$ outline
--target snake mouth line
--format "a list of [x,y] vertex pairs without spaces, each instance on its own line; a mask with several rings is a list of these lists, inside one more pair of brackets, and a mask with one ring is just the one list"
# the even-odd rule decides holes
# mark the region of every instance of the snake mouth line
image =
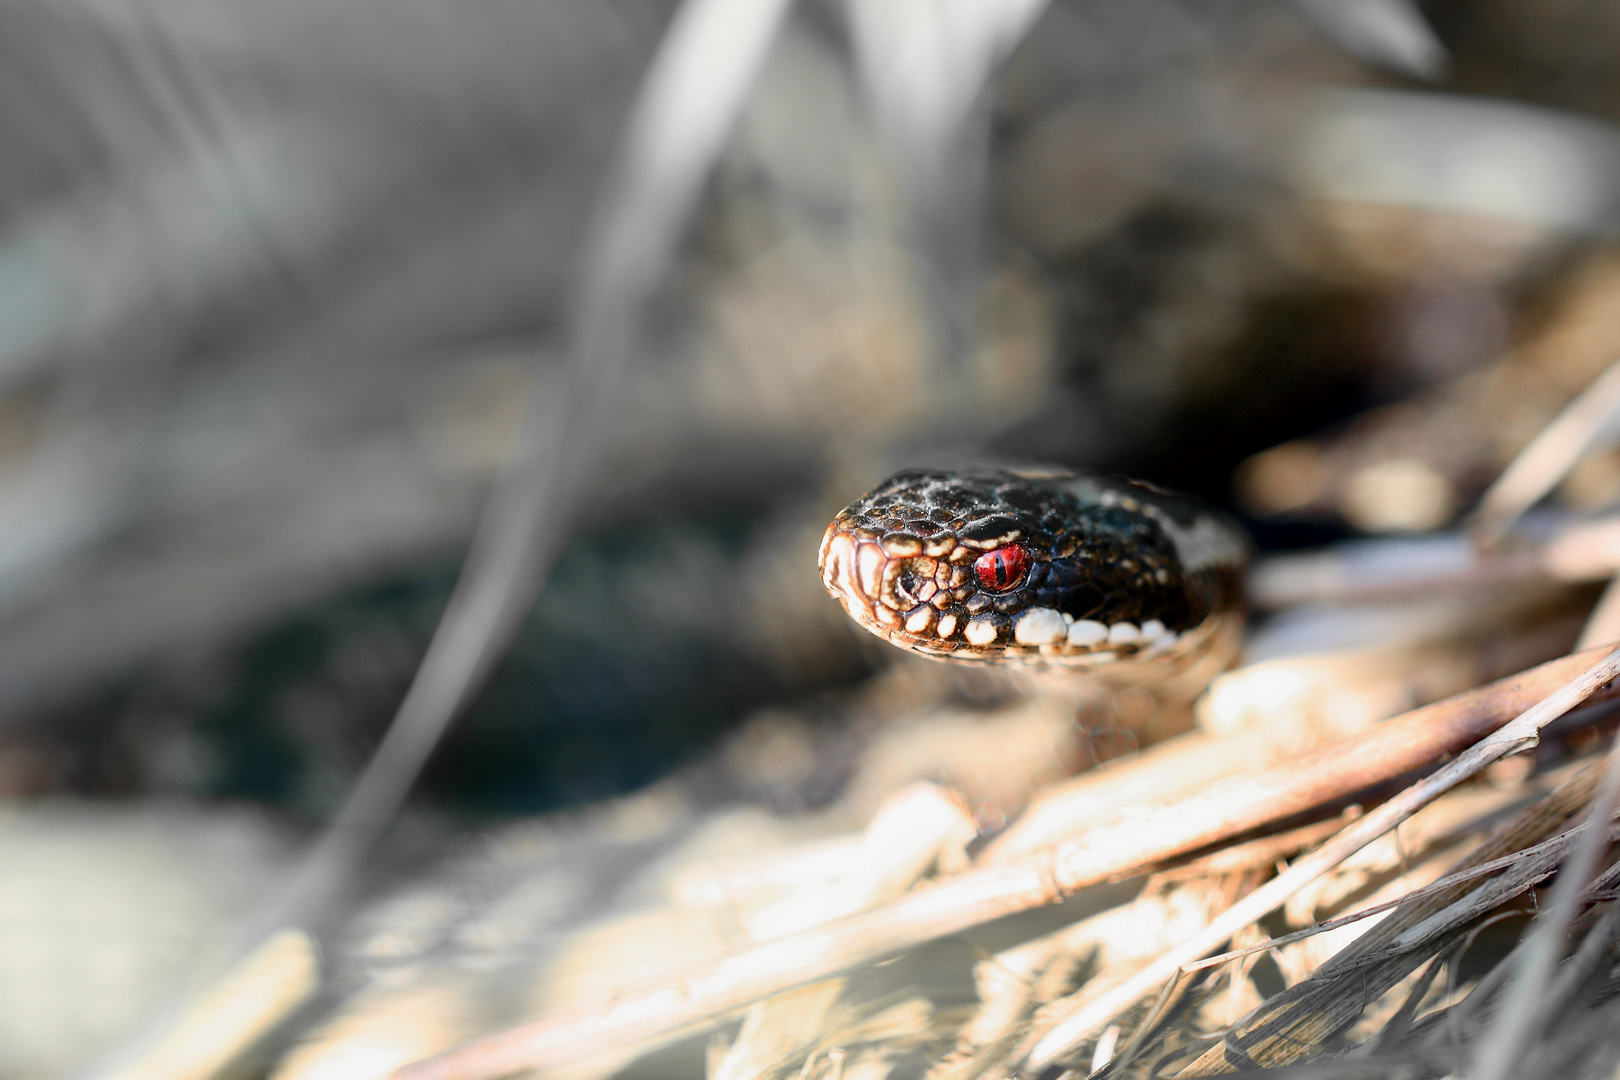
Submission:
[[975,547],[956,544],[935,554],[914,550],[916,544],[884,544],[884,538],[864,538],[833,523],[824,535],[820,555],[823,584],[855,622],[891,643],[932,658],[987,662],[1022,662],[1029,665],[1100,666],[1129,657],[1160,657],[1204,634],[1177,634],[1155,619],[1107,624],[1039,606],[1013,611],[996,611],[970,583],[971,561],[983,553]]

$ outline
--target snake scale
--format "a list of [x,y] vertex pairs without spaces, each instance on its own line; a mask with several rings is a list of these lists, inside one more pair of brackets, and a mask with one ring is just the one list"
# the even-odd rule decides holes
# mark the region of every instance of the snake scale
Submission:
[[1193,498],[1134,481],[1061,471],[1023,472],[978,468],[952,471],[912,470],[897,473],[839,513],[826,530],[819,553],[823,584],[860,626],[898,646],[938,660],[1092,671],[1116,682],[1148,684],[1234,648],[1242,625],[1241,579],[1249,556],[1248,540],[1235,524]]

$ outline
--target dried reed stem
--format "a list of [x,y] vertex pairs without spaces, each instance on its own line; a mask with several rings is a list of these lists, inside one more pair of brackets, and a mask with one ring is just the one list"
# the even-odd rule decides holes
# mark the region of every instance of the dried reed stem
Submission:
[[1025,1061],[1035,1071],[1067,1055],[1119,1013],[1181,973],[1182,967],[1218,949],[1230,936],[1284,902],[1289,895],[1410,817],[1420,808],[1491,763],[1537,742],[1540,730],[1620,674],[1620,649],[1615,650],[1499,729],[1491,732],[1435,773],[1416,782],[1210,922],[1205,929],[1109,991],[1081,1003],[1065,1017],[1031,1039]]
[[[1185,1078],[1235,1072],[1234,1061],[1253,1062],[1258,1067],[1278,1067],[1303,1060],[1415,967],[1424,954],[1414,954],[1414,946],[1429,942],[1431,951],[1446,951],[1450,941],[1465,941],[1483,926],[1474,920],[1553,872],[1574,832],[1566,828],[1571,815],[1590,800],[1601,770],[1590,766],[1577,769],[1552,791],[1500,826],[1453,869],[1454,884],[1442,891],[1417,890],[1390,915],[1327,960],[1306,978],[1238,1023],[1225,1039],[1178,1075]],[[1460,877],[1465,871],[1496,865],[1505,871],[1483,888],[1470,885]],[[1557,830],[1564,830],[1551,842],[1542,842]]]
[[1482,497],[1474,521],[1475,532],[1487,545],[1499,542],[1516,519],[1550,491],[1565,477],[1581,455],[1610,429],[1620,412],[1620,361],[1616,362],[1594,381],[1530,442],[1498,477]]
[[1547,905],[1517,967],[1518,976],[1497,1016],[1497,1020],[1475,1057],[1473,1073],[1482,1080],[1502,1080],[1513,1073],[1536,1026],[1547,1018],[1543,996],[1563,949],[1566,934],[1600,857],[1610,839],[1607,825],[1620,798],[1620,735],[1609,755],[1602,785],[1589,810],[1585,831],[1564,863]]
[[[1608,680],[1594,677],[1593,662],[1616,663],[1591,649],[1410,712],[1375,729],[1284,763],[1214,785],[1187,799],[1130,812],[1028,857],[956,876],[880,908],[753,947],[687,974],[621,993],[608,1006],[561,1011],[404,1068],[400,1080],[482,1080],[529,1068],[553,1067],[605,1049],[695,1031],[771,994],[843,973],[920,944],[1002,916],[1059,901],[1067,894],[1297,815],[1425,767],[1472,744],[1551,693],[1571,704]],[[1493,744],[1504,752],[1523,743],[1522,722]],[[1175,961],[1171,970],[1216,948],[1219,940]]]

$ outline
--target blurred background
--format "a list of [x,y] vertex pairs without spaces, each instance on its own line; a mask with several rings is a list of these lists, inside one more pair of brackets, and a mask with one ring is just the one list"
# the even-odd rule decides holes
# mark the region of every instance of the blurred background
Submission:
[[[637,331],[603,436],[578,450],[582,482],[543,508],[565,547],[509,648],[434,755],[384,850],[359,873],[344,902],[376,923],[378,896],[525,816],[579,807],[685,778],[657,825],[614,825],[626,866],[681,813],[737,801],[787,814],[843,798],[899,696],[944,668],[865,688],[899,662],[844,621],[815,575],[815,545],[830,514],[896,467],[955,457],[1040,461],[1137,475],[1223,504],[1271,551],[1453,524],[1512,456],[1620,353],[1620,12],[1575,1],[1031,0],[988,14],[963,1],[804,2],[769,17],[757,65],[744,67],[694,198],[667,206],[672,257],[648,248],[655,289],[612,315]],[[589,272],[591,250],[637,190],[611,181],[660,161],[631,112],[679,7],[665,0],[141,0],[6,0],[0,7],[0,794],[0,1078],[68,1075],[111,1047],[332,820],[396,711],[450,595],[497,469],[523,437],[527,404],[575,393],[583,310],[615,293]],[[1554,497],[1579,512],[1620,499],[1620,454],[1601,448],[1581,459]],[[387,966],[372,940],[371,966],[326,992],[326,1006]],[[1109,754],[1101,740],[1049,763],[1051,775]],[[592,890],[573,878],[555,910],[587,907]],[[1013,811],[1022,795],[989,793],[986,815]]]

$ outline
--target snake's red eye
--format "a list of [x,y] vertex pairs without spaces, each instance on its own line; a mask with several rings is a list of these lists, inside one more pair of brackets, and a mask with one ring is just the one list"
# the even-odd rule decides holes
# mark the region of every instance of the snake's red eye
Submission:
[[1021,584],[1027,573],[1030,561],[1028,550],[1021,544],[1011,544],[984,553],[975,560],[974,569],[978,581],[984,589],[994,592],[1005,592]]

